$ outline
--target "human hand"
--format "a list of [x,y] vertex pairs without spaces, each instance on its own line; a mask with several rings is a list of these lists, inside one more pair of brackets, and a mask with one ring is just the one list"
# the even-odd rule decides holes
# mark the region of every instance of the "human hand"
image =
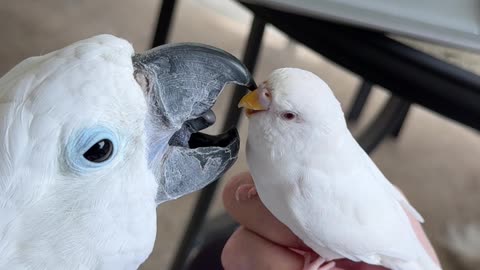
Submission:
[[[223,191],[223,201],[226,209],[233,218],[242,225],[230,238],[224,248],[222,256],[222,264],[226,270],[254,270],[258,269],[293,270],[302,269],[304,262],[304,256],[291,249],[310,252],[311,250],[283,224],[274,217],[265,207],[257,196],[248,200],[238,201],[235,196],[238,186],[245,184],[254,184],[249,173],[242,173],[232,178]],[[382,267],[369,265],[364,263],[357,263],[345,259],[336,261],[336,269],[355,270],[386,270]],[[438,260],[432,247],[421,226],[413,217],[409,216],[412,225],[419,239],[429,254],[438,262]]]

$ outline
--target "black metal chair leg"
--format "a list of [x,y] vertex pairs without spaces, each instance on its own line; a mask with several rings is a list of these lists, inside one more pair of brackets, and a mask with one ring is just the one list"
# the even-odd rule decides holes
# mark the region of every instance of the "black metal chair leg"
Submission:
[[378,114],[376,119],[374,119],[361,135],[357,136],[357,140],[359,143],[367,153],[371,153],[378,145],[382,141],[390,134],[392,134],[393,130],[402,122],[404,118],[401,113],[408,109],[410,103],[396,96],[391,96],[384,106],[382,110]]
[[369,82],[364,80],[357,91],[357,95],[356,95],[353,103],[350,108],[350,110],[347,114],[347,121],[351,122],[352,121],[356,121],[360,116],[362,112],[368,98],[371,92],[373,85],[373,84]]
[[[257,60],[259,55],[264,32],[266,23],[265,21],[258,17],[254,17],[251,25],[250,32],[247,42],[244,54],[242,61],[251,73],[253,75],[255,71]],[[227,114],[227,118],[224,125],[226,129],[239,124],[240,117],[241,115],[241,111],[238,107],[238,103],[243,96],[245,95],[247,90],[243,87],[237,86],[231,98],[231,100]]]
[[156,28],[154,36],[152,43],[152,48],[166,43],[170,29],[171,24],[176,3],[176,0],[163,0],[160,10],[160,14],[159,14]]
[[399,119],[400,119],[397,125],[398,126],[395,126],[391,134],[392,137],[397,138],[400,134],[401,130],[403,126],[411,106],[410,102],[409,105],[402,109],[403,110],[399,112]]
[[[191,219],[170,268],[172,270],[183,270],[188,257],[197,240],[209,208],[217,187],[218,181],[216,181],[203,189],[197,202]],[[265,27],[265,22],[259,18],[255,17],[252,23],[250,33],[244,55],[243,60],[244,64],[250,71],[253,74],[256,64],[262,40]],[[227,117],[224,123],[223,129],[226,130],[233,126],[237,126],[239,122],[241,114],[241,110],[238,109],[237,105],[246,90],[242,87],[238,88],[233,93]]]
[[227,213],[223,213],[208,221],[202,230],[202,232],[199,236],[199,240],[200,244],[192,250],[191,255],[188,259],[186,270],[202,270],[206,269],[211,270],[223,270],[221,262],[221,254],[226,243],[232,234],[239,226]]
[[[373,84],[369,82],[364,80],[360,86],[355,97],[352,105],[347,115],[347,122],[353,122],[357,121],[361,114],[369,96],[372,90]],[[411,104],[409,102],[407,106],[403,106],[397,111],[398,115],[396,119],[396,125],[392,127],[392,131],[391,136],[397,139],[399,135],[404,122],[406,118]]]

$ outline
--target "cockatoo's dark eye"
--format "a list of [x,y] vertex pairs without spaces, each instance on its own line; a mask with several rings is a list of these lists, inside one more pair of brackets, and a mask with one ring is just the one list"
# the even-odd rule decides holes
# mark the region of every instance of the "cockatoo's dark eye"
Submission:
[[77,174],[82,174],[104,168],[114,160],[116,156],[122,148],[122,144],[119,135],[108,128],[103,126],[94,126],[75,131],[66,143],[64,152],[65,154],[65,161],[71,171]]
[[287,120],[293,120],[298,116],[295,113],[291,112],[283,112],[281,115],[282,119]]
[[113,152],[113,143],[108,139],[102,139],[96,143],[82,155],[88,160],[95,163],[99,163],[103,162],[107,160],[112,156]]

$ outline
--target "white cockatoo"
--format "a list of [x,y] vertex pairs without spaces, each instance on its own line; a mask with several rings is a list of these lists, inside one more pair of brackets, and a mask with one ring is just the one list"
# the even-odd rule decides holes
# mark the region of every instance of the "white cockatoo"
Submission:
[[220,50],[200,44],[179,44],[162,46],[136,55],[130,43],[110,35],[99,35],[73,44],[52,53],[24,60],[0,79],[0,269],[18,270],[89,269],[107,270],[136,269],[151,254],[156,232],[156,208],[158,204],[200,189],[220,176],[233,164],[238,153],[239,141],[235,129],[216,137],[196,132],[213,124],[215,118],[211,108],[226,83],[233,82],[253,87],[254,83],[245,67],[234,57]]
[[238,105],[245,108],[249,121],[247,148],[247,159],[254,181],[255,187],[241,186],[237,192],[247,192],[251,196],[257,194],[271,213],[289,228],[322,258],[306,264],[305,269],[333,269],[334,263],[323,263],[342,258],[382,266],[395,270],[440,270],[439,266],[431,259],[417,238],[406,213],[410,212],[417,220],[423,222],[422,218],[396,188],[387,180],[349,132],[339,103],[326,83],[312,73],[300,69],[286,68],[275,70],[258,89],[246,95]]

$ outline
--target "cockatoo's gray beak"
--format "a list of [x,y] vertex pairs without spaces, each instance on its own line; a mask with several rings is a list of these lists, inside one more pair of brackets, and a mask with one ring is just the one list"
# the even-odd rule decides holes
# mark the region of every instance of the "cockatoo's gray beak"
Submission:
[[135,78],[144,91],[149,108],[146,125],[149,164],[159,184],[159,189],[157,195],[157,203],[173,199],[198,190],[220,177],[236,160],[239,149],[239,137],[237,131],[233,129],[217,136],[211,136],[197,132],[210,126],[215,122],[215,116],[211,109],[220,93],[226,84],[233,83],[245,86],[250,89],[255,89],[256,85],[251,75],[244,65],[232,55],[218,49],[209,46],[198,44],[184,43],[161,46],[133,57],[133,62],[135,70]]

